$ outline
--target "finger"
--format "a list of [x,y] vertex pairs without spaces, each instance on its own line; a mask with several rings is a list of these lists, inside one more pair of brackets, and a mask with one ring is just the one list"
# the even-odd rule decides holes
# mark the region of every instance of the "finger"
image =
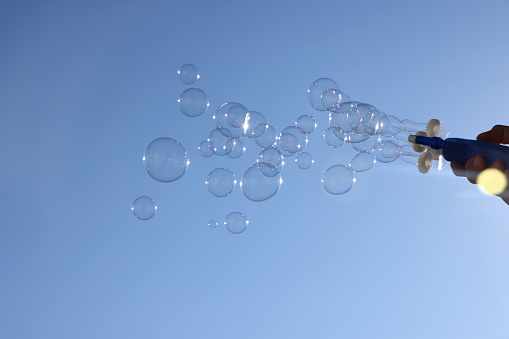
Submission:
[[464,177],[466,176],[465,167],[461,163],[454,161],[452,161],[451,164],[451,168],[454,174],[455,175],[459,177]]
[[476,155],[468,160],[465,165],[466,175],[468,179],[471,183],[476,184],[477,178],[479,174],[486,166],[486,161],[484,157],[480,155]]
[[500,144],[509,144],[509,126],[497,125],[495,125],[491,130],[480,134],[477,136],[477,140],[483,141]]
[[490,168],[496,169],[502,172],[504,172],[506,171],[506,167],[503,161],[499,160],[494,161],[489,167]]

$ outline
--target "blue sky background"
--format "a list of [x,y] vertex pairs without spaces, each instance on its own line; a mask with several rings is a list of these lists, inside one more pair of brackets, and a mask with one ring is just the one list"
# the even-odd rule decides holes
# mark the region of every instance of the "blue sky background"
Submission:
[[[325,169],[336,163],[348,163],[353,153],[346,146],[330,150],[320,139],[328,121],[325,114],[313,111],[307,100],[307,89],[317,77],[333,77],[353,99],[373,104],[389,114],[419,122],[440,118],[454,137],[472,138],[496,124],[509,124],[507,98],[509,91],[509,0],[466,1],[268,1],[90,2],[0,1],[0,177],[2,222],[0,241],[0,338],[509,338],[509,250],[508,207],[497,198],[481,194],[475,186],[445,170],[424,175],[407,163],[378,164],[371,170],[358,176],[353,190],[342,196],[330,196],[319,183]],[[204,183],[207,173],[219,166],[227,166],[240,178],[260,149],[248,141],[246,154],[239,159],[201,157],[196,147],[211,131],[213,110],[226,101],[236,101],[263,113],[279,131],[303,114],[314,114],[319,125],[307,147],[317,162],[307,171],[299,170],[291,160],[283,170],[284,183],[276,196],[262,204],[248,201],[238,189],[222,200],[209,194]],[[178,181],[164,185],[148,177],[141,160],[146,147],[153,139],[164,136],[179,140],[187,148],[191,162],[188,172]],[[212,106],[202,117],[190,119],[179,112],[176,98],[188,87],[179,82],[176,71],[185,62],[197,65],[202,78],[195,84],[207,92]],[[223,226],[212,230],[206,225],[211,218],[222,222],[229,211],[243,211],[251,222],[245,234],[232,235]],[[134,218],[129,207],[140,194],[152,196],[160,207],[155,217],[145,223]]]

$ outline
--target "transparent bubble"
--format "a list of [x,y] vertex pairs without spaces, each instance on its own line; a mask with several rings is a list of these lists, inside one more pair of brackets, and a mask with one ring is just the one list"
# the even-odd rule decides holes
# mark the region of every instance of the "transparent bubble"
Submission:
[[203,140],[198,147],[200,154],[204,157],[210,157],[214,154],[211,148],[212,146],[211,142],[208,140]]
[[327,89],[327,90],[323,92],[321,99],[321,103],[323,107],[327,110],[330,110],[344,102],[349,102],[352,100],[351,99],[348,95],[337,89]]
[[223,168],[217,168],[210,172],[205,183],[208,189],[211,194],[217,197],[225,197],[232,193],[234,189],[237,182],[235,179],[234,174],[229,169]]
[[325,172],[323,176],[322,181],[324,187],[327,192],[331,194],[338,195],[346,193],[353,187],[355,180],[353,173],[351,169],[343,165],[335,165],[328,168]]
[[210,220],[208,224],[209,227],[212,228],[216,228],[218,226],[218,222],[214,220]]
[[409,132],[426,131],[427,123],[416,123],[410,120],[406,119],[402,121],[401,122],[401,128],[404,130]]
[[208,140],[211,145],[211,149],[213,153],[219,156],[223,156],[228,154],[232,151],[236,144],[235,139],[226,136],[222,132],[223,128],[215,128],[210,134]]
[[314,161],[311,154],[306,152],[300,152],[297,156],[295,160],[296,163],[299,168],[305,170],[310,168],[314,162]]
[[233,129],[244,129],[246,121],[246,117],[249,111],[246,107],[240,104],[236,104],[238,105],[234,105],[228,109],[228,112],[226,118],[229,127],[233,127]]
[[133,204],[131,208],[135,217],[141,220],[148,220],[152,218],[155,214],[157,210],[157,207],[154,200],[147,196],[141,196],[136,199]]
[[194,65],[190,64],[185,64],[178,70],[178,74],[180,79],[182,83],[187,84],[191,84],[197,81],[200,77],[197,69]]
[[372,152],[377,148],[379,141],[380,143],[380,138],[377,136],[371,136],[373,137],[369,137],[367,140],[357,143],[353,143],[351,144],[352,148],[359,152]]
[[176,140],[169,138],[158,138],[151,142],[147,148],[144,155],[143,160],[145,168],[148,174],[154,179],[161,182],[171,182],[176,180],[183,176],[187,170],[190,162],[186,151],[182,145]]
[[401,130],[400,132],[394,135],[394,139],[395,139],[402,142],[407,143],[408,143],[408,138],[410,135],[416,133],[414,132],[409,132],[405,130]]
[[244,128],[245,132],[245,136],[249,138],[254,138],[259,137],[262,133],[263,135],[264,130],[263,128],[257,129],[257,127],[261,124],[262,124],[266,123],[266,119],[264,115],[259,112],[255,111],[249,111],[246,116],[246,120]]
[[393,142],[389,140],[385,140],[385,141],[380,142],[378,147],[375,151],[375,153],[377,161],[384,163],[388,163],[397,160],[399,156],[399,149],[398,145]]
[[[245,132],[244,126],[244,122],[238,127],[239,123],[238,119],[242,120],[240,112],[247,112],[247,108],[239,103],[233,102],[229,102],[221,105],[217,108],[216,112],[213,117],[216,127],[219,128],[221,133],[228,137],[233,138],[238,138],[244,136]],[[234,108],[232,111],[231,118],[229,115],[230,109]]]
[[206,93],[202,90],[198,88],[189,88],[183,92],[178,100],[181,112],[190,117],[196,117],[202,115],[206,111],[209,106],[209,102]]
[[232,212],[226,217],[226,221],[224,223],[228,231],[229,231],[234,234],[238,234],[244,232],[248,226],[249,222],[244,214],[240,212]]
[[352,171],[357,172],[361,172],[366,171],[372,168],[375,164],[376,160],[375,156],[371,153],[367,152],[359,152],[352,160],[350,164],[350,167]]
[[308,91],[308,98],[310,103],[313,108],[319,111],[324,111],[326,110],[321,101],[322,95],[326,90],[331,89],[335,89],[339,90],[339,86],[334,80],[327,78],[320,78],[313,82]]
[[347,143],[351,144],[360,143],[365,141],[369,139],[371,136],[367,135],[363,135],[359,134],[354,131],[346,133],[341,133],[335,130],[334,131],[334,132],[338,138],[343,138],[344,142]]
[[259,134],[259,136],[255,138],[255,141],[257,145],[263,148],[269,147],[273,145],[276,141],[276,130],[270,125],[265,123],[261,123],[263,124],[258,125],[255,130],[255,134]]
[[382,136],[389,137],[393,136],[397,134],[401,131],[401,122],[397,117],[390,115],[385,115],[382,119],[382,126],[380,130],[380,133]]
[[332,127],[341,132],[347,133],[352,131],[354,127],[357,127],[360,123],[360,117],[358,113],[353,109],[360,103],[358,102],[351,101],[349,102],[341,103],[340,105],[332,109],[329,115],[329,122]]
[[272,177],[264,175],[260,170],[257,163],[247,169],[243,176],[240,184],[242,192],[249,200],[256,201],[264,201],[270,198],[275,195],[278,191],[282,182],[282,180],[279,174]]
[[334,148],[338,148],[344,144],[344,141],[339,139],[335,132],[334,128],[333,127],[329,127],[324,133],[323,135],[325,143],[329,146]]
[[281,133],[279,137],[279,143],[282,149],[283,149],[289,153],[295,153],[299,152],[304,149],[307,143],[307,136],[299,127],[295,126],[289,126],[284,129]]
[[379,133],[382,126],[382,118],[386,114],[374,109],[368,113],[362,116],[360,122],[359,126],[354,130],[359,134],[369,136],[375,135]]
[[227,156],[233,159],[235,159],[241,157],[244,153],[246,149],[242,140],[239,138],[240,139],[235,139],[235,145],[231,152],[227,154]]
[[302,115],[297,119],[296,123],[295,123],[297,127],[301,129],[303,133],[308,134],[312,133],[316,127],[317,125],[314,118],[310,115]]
[[413,146],[411,145],[402,145],[404,146],[399,146],[397,151],[399,155],[399,159],[410,164],[415,165],[417,166],[420,154],[420,153],[414,151]]
[[260,171],[266,176],[273,177],[280,173],[284,164],[283,159],[281,152],[277,148],[273,147],[267,147],[260,152],[257,159],[257,163]]

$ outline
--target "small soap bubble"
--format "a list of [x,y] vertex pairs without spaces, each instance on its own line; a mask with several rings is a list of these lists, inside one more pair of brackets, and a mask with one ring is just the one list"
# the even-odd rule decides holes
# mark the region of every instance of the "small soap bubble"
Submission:
[[372,152],[377,148],[379,141],[380,143],[380,138],[377,136],[371,136],[373,137],[369,137],[367,140],[356,143],[351,143],[352,148],[359,152]]
[[213,153],[219,156],[223,156],[229,154],[234,148],[236,143],[235,139],[228,137],[222,132],[223,128],[215,128],[210,134],[208,140],[211,145],[211,149]]
[[259,136],[255,138],[255,141],[257,145],[263,148],[269,147],[273,145],[276,141],[276,130],[271,125],[264,123],[262,123],[256,127],[255,131],[256,134],[260,134]]
[[201,115],[206,111],[209,106],[209,102],[206,93],[202,90],[198,88],[189,88],[183,92],[178,100],[181,112],[187,116],[192,117],[197,117]]
[[398,159],[399,155],[399,149],[398,145],[394,143],[395,142],[389,140],[385,140],[385,141],[380,142],[377,149],[375,150],[376,160],[383,163],[387,163],[392,162]]
[[187,84],[191,84],[197,81],[200,77],[197,69],[194,65],[190,64],[185,64],[178,70],[178,74],[180,79],[182,83]]
[[269,147],[262,150],[259,154],[257,159],[257,163],[260,171],[266,176],[273,177],[280,173],[284,164],[283,159],[281,152],[277,148],[273,147]]
[[310,103],[313,108],[319,111],[324,111],[326,110],[321,101],[322,99],[322,94],[326,91],[330,89],[334,89],[339,90],[339,86],[334,80],[327,78],[321,78],[316,80],[315,80],[308,90],[308,98]]
[[141,196],[136,199],[133,203],[131,208],[133,212],[134,216],[140,220],[148,220],[152,218],[155,214],[157,210],[157,207],[154,200],[147,196]]
[[147,148],[144,155],[143,160],[145,168],[148,174],[154,179],[161,182],[171,182],[176,180],[183,176],[186,172],[190,162],[185,148],[176,140],[169,138],[158,138],[151,142]]
[[244,106],[240,104],[236,104],[238,105],[234,105],[228,109],[228,111],[226,119],[229,126],[234,128],[235,129],[244,129],[246,121],[246,117],[248,113],[248,109]]
[[217,197],[225,197],[231,194],[233,191],[237,182],[235,179],[234,174],[229,169],[223,168],[217,168],[210,172],[205,183],[208,189],[211,194]]
[[198,147],[200,154],[204,157],[210,157],[214,154],[211,148],[212,146],[211,142],[208,140],[203,140]]
[[227,154],[227,156],[233,159],[235,159],[241,157],[244,153],[246,148],[245,147],[243,141],[239,138],[240,139],[235,139],[235,145],[231,152]]
[[228,231],[229,231],[234,234],[239,234],[245,231],[249,223],[249,222],[244,214],[240,212],[233,212],[229,214],[228,215],[224,223]]
[[240,185],[242,191],[246,198],[252,201],[264,201],[274,196],[278,191],[282,182],[282,180],[279,174],[272,177],[264,175],[259,169],[258,162],[247,169],[242,178]]
[[297,156],[295,160],[296,163],[299,168],[305,170],[310,168],[314,162],[314,161],[311,154],[307,152],[300,152]]
[[382,126],[380,130],[380,133],[382,136],[389,137],[393,136],[397,134],[401,131],[402,127],[401,126],[401,122],[397,117],[390,115],[384,115],[382,119]]
[[338,195],[346,193],[351,189],[355,181],[353,173],[351,169],[343,165],[335,165],[328,168],[325,172],[322,179],[323,186],[327,192],[331,194]]
[[336,107],[342,103],[345,102],[350,102],[351,98],[347,95],[338,89],[327,89],[327,90],[323,92],[321,99],[321,103],[325,110],[330,110]]
[[350,164],[350,167],[352,171],[357,172],[361,172],[366,171],[372,168],[375,164],[376,160],[375,156],[371,153],[367,152],[359,152],[352,160]]
[[304,149],[307,143],[307,136],[299,127],[295,126],[289,126],[282,131],[279,137],[279,143],[282,149],[283,149],[289,153],[295,153],[299,152]]
[[249,138],[255,138],[263,134],[264,130],[263,128],[257,129],[257,127],[261,124],[266,123],[266,119],[264,115],[259,112],[255,111],[249,111],[246,116],[246,120],[244,128],[245,132],[245,136]]
[[210,220],[208,224],[209,227],[212,228],[216,228],[218,226],[218,222],[214,220]]
[[334,148],[338,148],[344,144],[344,141],[339,139],[333,127],[329,127],[324,133],[323,135],[325,143],[329,146]]
[[[229,102],[221,105],[217,108],[216,112],[213,117],[216,127],[220,129],[221,133],[228,137],[233,138],[238,138],[244,136],[245,131],[244,126],[244,122],[238,127],[233,126],[239,124],[235,120],[239,118],[238,111],[244,111],[248,112],[246,107],[238,103],[234,102]],[[233,117],[229,118],[229,113],[230,109],[236,107],[232,112]]]
[[301,129],[303,133],[308,134],[312,133],[315,129],[317,125],[314,118],[310,115],[302,115],[297,119],[295,123],[297,127]]

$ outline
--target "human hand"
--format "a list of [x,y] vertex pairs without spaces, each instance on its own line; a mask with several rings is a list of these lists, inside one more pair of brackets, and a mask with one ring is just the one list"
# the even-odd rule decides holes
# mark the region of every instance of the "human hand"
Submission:
[[[465,177],[472,183],[476,185],[479,174],[486,168],[486,159],[481,155],[476,155],[467,161],[464,165],[456,161],[451,162],[451,169],[456,176]],[[498,144],[509,144],[509,126],[496,125],[489,131],[482,133],[477,136],[477,140]],[[504,174],[508,183],[509,181],[509,170],[501,160],[497,160],[488,167],[497,170]],[[509,187],[506,187],[502,193],[498,194],[502,199],[505,202],[509,205]]]

